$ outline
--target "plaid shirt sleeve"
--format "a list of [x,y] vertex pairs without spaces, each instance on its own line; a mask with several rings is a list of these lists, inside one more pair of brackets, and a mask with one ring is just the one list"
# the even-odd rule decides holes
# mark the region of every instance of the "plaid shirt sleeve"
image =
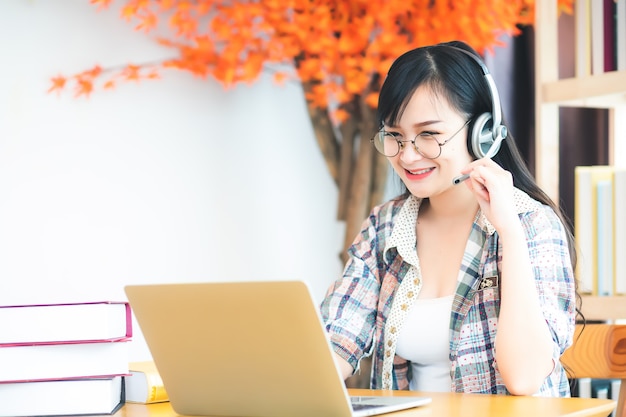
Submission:
[[553,339],[558,345],[561,354],[572,344],[575,322],[575,280],[568,247],[565,231],[563,226],[554,212],[548,208],[520,218],[527,233],[529,253],[535,277],[538,292],[543,308],[543,313],[552,333]]
[[376,231],[372,216],[366,221],[360,234],[348,251],[349,259],[343,271],[343,276],[330,287],[321,306],[322,317],[335,352],[345,359],[356,369],[361,358],[369,352],[371,348],[374,334],[380,285],[377,275],[376,252]]
[[523,225],[527,232],[529,253],[534,273],[537,290],[543,310],[543,314],[552,334],[555,345],[554,350],[554,357],[555,367],[552,373],[545,381],[538,395],[550,395],[569,396],[569,386],[565,372],[559,360],[561,355],[573,342],[576,314],[575,278],[570,258],[570,254],[564,227],[554,212],[546,207],[521,218]]
[[376,318],[380,318],[381,272],[384,268],[383,264],[383,252],[386,238],[390,235],[393,228],[393,217],[402,205],[402,201],[393,200],[373,209],[368,218],[364,222],[360,233],[348,250],[349,259],[340,278],[330,287],[320,307],[321,314],[335,352],[350,363],[356,371],[362,358],[372,354],[374,339],[379,337]]

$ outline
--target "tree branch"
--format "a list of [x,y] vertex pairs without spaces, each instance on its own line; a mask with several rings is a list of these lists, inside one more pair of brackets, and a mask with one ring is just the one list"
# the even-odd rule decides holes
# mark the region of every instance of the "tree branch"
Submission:
[[355,140],[358,134],[360,121],[361,117],[358,111],[358,106],[355,99],[340,106],[351,116],[340,125],[341,139],[339,177],[339,196],[337,216],[338,220],[347,220],[347,209],[350,191],[350,186],[352,177],[351,175],[354,164],[355,152]]
[[[339,164],[340,158],[339,145],[331,122],[329,113],[327,108],[320,108],[314,105],[307,100],[307,108],[313,127],[316,140],[326,162],[327,168],[331,176],[337,185],[339,185]],[[302,82],[305,93],[311,90],[313,83],[309,82]]]
[[[387,158],[377,152],[372,151],[372,175],[371,179],[369,199],[367,203],[370,209],[376,205],[382,203],[385,191],[388,163]],[[362,116],[361,131],[368,141],[377,129],[376,122],[376,110],[370,107],[367,103],[361,102],[360,112]],[[367,143],[367,146],[372,147],[371,143]]]

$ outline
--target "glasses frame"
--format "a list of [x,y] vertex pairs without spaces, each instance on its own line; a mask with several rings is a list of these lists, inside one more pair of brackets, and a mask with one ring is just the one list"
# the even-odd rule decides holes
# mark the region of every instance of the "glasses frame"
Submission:
[[441,155],[442,151],[442,147],[450,141],[459,133],[469,124],[470,120],[467,120],[462,126],[447,139],[443,142],[439,142],[434,136],[432,139],[438,146],[439,151],[437,155],[433,157],[425,155],[418,147],[416,143],[417,138],[421,134],[417,134],[413,140],[400,140],[394,137],[398,145],[398,150],[395,154],[391,155],[387,155],[382,152],[377,148],[375,143],[377,136],[386,133],[384,127],[375,134],[370,140],[377,152],[387,157],[394,157],[404,150],[405,143],[410,142],[417,153],[418,153],[425,158],[430,159],[436,159]]

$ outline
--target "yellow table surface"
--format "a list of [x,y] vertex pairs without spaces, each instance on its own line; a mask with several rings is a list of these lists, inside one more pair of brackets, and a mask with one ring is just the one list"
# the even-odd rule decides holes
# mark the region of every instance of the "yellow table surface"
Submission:
[[[388,416],[419,417],[423,416],[444,417],[478,417],[501,416],[512,417],[606,417],[615,409],[616,402],[611,400],[575,398],[559,398],[523,397],[496,395],[444,393],[415,392],[405,391],[379,391],[355,389],[351,389],[349,394],[356,395],[407,396],[413,395],[430,396],[433,400],[431,404],[414,409],[388,414]],[[178,415],[173,410],[169,402],[146,405],[127,403],[113,416],[117,417],[174,417]]]

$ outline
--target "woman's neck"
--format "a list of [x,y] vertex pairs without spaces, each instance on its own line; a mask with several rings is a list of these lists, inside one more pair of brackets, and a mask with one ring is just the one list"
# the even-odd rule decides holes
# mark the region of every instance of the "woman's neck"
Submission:
[[461,184],[455,188],[445,193],[434,196],[424,200],[420,209],[420,216],[426,216],[433,220],[451,221],[456,220],[465,220],[469,218],[473,220],[479,208],[479,205],[474,195],[465,185]]

